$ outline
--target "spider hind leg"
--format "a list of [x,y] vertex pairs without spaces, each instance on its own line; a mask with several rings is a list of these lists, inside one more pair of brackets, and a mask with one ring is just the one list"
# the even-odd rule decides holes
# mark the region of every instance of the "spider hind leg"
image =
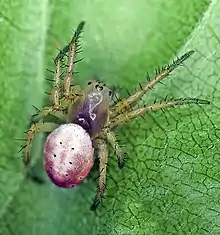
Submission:
[[34,167],[29,167],[27,171],[26,177],[28,178],[26,179],[30,179],[35,183],[39,185],[41,185],[45,183],[45,181],[38,173],[36,168]]
[[104,131],[108,142],[108,144],[109,142],[112,147],[113,148],[118,160],[118,166],[121,170],[124,167],[125,163],[125,156],[124,156],[125,154],[119,144],[116,137],[114,132],[108,129],[107,129],[105,130]]
[[102,199],[104,192],[106,188],[106,170],[108,162],[108,147],[106,141],[102,139],[97,139],[96,141],[95,139],[95,144],[98,150],[99,166],[99,175],[98,182],[97,193],[93,203],[91,207],[91,210],[96,210]]
[[30,162],[30,153],[32,144],[34,139],[36,135],[37,134],[41,132],[51,132],[56,128],[58,127],[58,124],[47,122],[43,123],[33,123],[26,133],[27,133],[26,142],[25,146],[20,150],[24,149],[24,156],[23,161],[25,166],[28,166]]

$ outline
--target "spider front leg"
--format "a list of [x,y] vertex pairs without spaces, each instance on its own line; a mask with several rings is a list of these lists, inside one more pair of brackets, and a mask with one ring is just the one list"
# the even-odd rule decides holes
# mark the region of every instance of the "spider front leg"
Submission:
[[95,141],[95,145],[98,150],[99,166],[99,177],[98,181],[97,194],[91,207],[91,210],[95,210],[98,206],[100,203],[106,187],[106,170],[108,162],[108,147],[106,141],[102,139],[96,139]]
[[68,51],[68,59],[67,66],[64,77],[63,86],[63,92],[65,97],[68,98],[71,93],[71,82],[74,71],[75,65],[78,61],[76,61],[76,56],[77,54],[80,50],[80,48],[78,48],[78,40],[82,32],[85,23],[83,20],[78,26],[70,43],[65,47],[64,48],[61,53],[65,55]]
[[158,83],[160,82],[166,77],[175,69],[180,65],[194,53],[194,51],[189,51],[181,56],[181,57],[174,60],[172,64],[168,65],[165,67],[160,70],[162,71],[156,71],[156,74],[154,78],[150,81],[143,85],[140,85],[140,90],[137,91],[132,94],[128,97],[120,101],[111,107],[111,110],[112,112],[110,117],[113,118],[117,116],[118,114],[122,113],[128,109],[129,109],[130,106],[141,99],[144,95]]
[[25,166],[28,166],[30,162],[30,153],[32,144],[35,137],[37,133],[44,132],[51,132],[59,126],[58,124],[47,122],[43,123],[40,123],[32,124],[30,128],[29,128],[27,132],[26,143],[24,147],[24,156],[23,161]]
[[53,87],[50,93],[50,98],[53,106],[45,107],[37,114],[32,116],[32,121],[37,121],[41,119],[50,114],[57,117],[62,120],[65,121],[65,117],[61,111],[62,111],[67,107],[67,103],[66,105],[61,104],[61,101],[63,101],[63,99],[61,99],[60,82],[61,70],[61,63],[63,58],[65,54],[64,55],[63,49],[56,57],[54,60],[55,69],[54,74],[54,82]]
[[58,54],[54,60],[55,67],[54,78],[54,86],[52,90],[51,91],[51,100],[54,106],[57,110],[60,110],[60,101],[61,95],[60,84],[61,70],[63,59],[66,55],[66,53],[68,53],[68,57],[67,68],[64,75],[63,86],[63,96],[67,98],[68,98],[71,93],[71,82],[72,76],[74,72],[74,66],[77,61],[75,61],[77,53],[81,50],[78,47],[78,40],[82,32],[85,23],[83,20],[78,26],[70,43],[63,48]]
[[61,68],[61,59],[58,54],[58,56],[54,59],[55,70],[54,73],[54,82],[53,87],[50,93],[50,95],[51,101],[54,107],[54,108],[59,110],[60,102],[60,84]]
[[178,99],[166,101],[160,103],[156,103],[148,106],[144,106],[140,108],[137,108],[127,113],[120,114],[113,119],[110,120],[110,124],[109,128],[114,128],[124,123],[128,122],[137,117],[141,116],[146,113],[152,111],[160,110],[161,109],[165,109],[177,106],[191,104],[210,104],[210,101],[206,100],[199,99],[195,98],[181,98],[183,99]]

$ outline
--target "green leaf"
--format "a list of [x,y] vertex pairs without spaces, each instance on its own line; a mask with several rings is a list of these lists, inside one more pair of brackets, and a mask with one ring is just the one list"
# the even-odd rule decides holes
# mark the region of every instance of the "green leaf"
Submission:
[[[0,233],[5,235],[56,234],[109,234],[218,234],[220,224],[219,191],[220,178],[219,171],[219,127],[218,123],[219,103],[219,38],[220,1],[191,0],[171,1],[134,1],[130,0],[114,1],[32,1],[28,4],[26,0],[20,0],[15,3],[7,1],[0,1],[0,83],[1,87],[0,116],[1,155],[0,166]],[[139,119],[121,128],[117,132],[121,141],[125,143],[125,149],[128,154],[125,168],[121,172],[117,167],[116,157],[111,152],[108,170],[107,189],[104,199],[96,214],[89,210],[96,191],[96,183],[97,169],[95,168],[89,178],[79,187],[67,190],[58,188],[48,181],[42,168],[42,143],[36,141],[33,153],[34,161],[40,159],[35,169],[40,176],[44,177],[47,183],[40,185],[26,179],[20,157],[17,153],[19,145],[13,138],[23,138],[23,132],[27,128],[30,116],[34,111],[31,106],[43,107],[44,91],[50,90],[50,85],[44,84],[44,77],[53,76],[45,72],[46,68],[53,69],[53,58],[57,52],[72,36],[73,30],[82,19],[86,21],[85,31],[82,40],[84,61],[76,66],[79,73],[75,78],[76,83],[85,84],[87,80],[94,76],[101,78],[110,88],[116,84],[122,88],[121,95],[125,95],[126,87],[131,91],[138,86],[138,82],[144,82],[147,70],[152,75],[155,68],[166,64],[178,55],[192,49],[197,51],[186,63],[145,96],[144,100],[148,103],[168,97],[197,97],[210,100],[211,106],[188,106],[145,115],[145,120]]]

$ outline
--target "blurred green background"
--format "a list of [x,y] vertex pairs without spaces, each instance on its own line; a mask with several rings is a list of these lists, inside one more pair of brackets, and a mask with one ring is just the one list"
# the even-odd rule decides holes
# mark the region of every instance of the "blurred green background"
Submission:
[[[143,1],[123,0],[119,1],[83,0],[79,1],[61,0],[17,0],[0,0],[0,152],[0,235],[33,235],[37,234],[48,235],[76,235],[153,234],[219,234],[220,222],[220,211],[219,200],[220,196],[219,113],[220,85],[219,81],[220,67],[220,42],[218,35],[220,36],[220,2],[216,0],[179,0],[155,0]],[[45,174],[42,167],[43,156],[42,151],[43,142],[40,137],[35,141],[32,164],[36,173],[45,178],[46,184],[39,185],[25,178],[21,158],[18,152],[20,145],[14,138],[23,138],[31,116],[35,111],[31,105],[41,108],[49,101],[44,92],[50,90],[50,85],[43,79],[52,77],[45,69],[53,69],[53,60],[56,52],[70,40],[74,29],[82,19],[86,21],[82,41],[84,61],[77,65],[78,74],[75,78],[76,83],[82,85],[94,75],[100,78],[111,87],[118,84],[122,95],[138,87],[138,82],[144,82],[148,71],[152,76],[155,68],[166,64],[176,57],[193,48],[197,52],[161,84],[144,97],[146,103],[172,96],[177,98],[186,97],[197,97],[207,99],[212,102],[210,106],[188,106],[147,115],[118,130],[118,137],[125,145],[125,149],[128,154],[125,168],[121,172],[117,167],[116,157],[111,153],[108,170],[107,189],[103,202],[95,214],[89,209],[96,192],[96,178],[98,173],[96,168],[82,185],[73,189],[60,189],[50,183]]]

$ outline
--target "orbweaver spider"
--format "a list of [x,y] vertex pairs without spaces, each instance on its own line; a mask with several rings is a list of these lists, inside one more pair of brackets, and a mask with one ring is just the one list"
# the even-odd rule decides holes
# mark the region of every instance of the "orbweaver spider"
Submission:
[[[112,93],[103,83],[95,81],[89,81],[88,86],[83,89],[77,85],[71,85],[75,68],[76,56],[79,51],[78,39],[82,32],[85,22],[81,22],[78,26],[70,43],[63,48],[58,54],[54,60],[55,69],[54,74],[54,84],[50,94],[52,104],[48,107],[44,107],[39,113],[33,116],[33,122],[27,132],[26,141],[24,148],[24,165],[28,166],[30,159],[30,152],[32,144],[36,134],[40,132],[49,132],[44,148],[44,165],[47,173],[52,182],[61,187],[66,188],[74,187],[82,182],[89,173],[94,163],[94,149],[98,151],[99,165],[99,175],[97,193],[91,209],[95,210],[102,198],[106,185],[106,170],[108,159],[108,147],[108,142],[114,150],[118,160],[118,165],[121,169],[124,165],[124,154],[117,141],[114,131],[115,128],[140,116],[147,112],[188,104],[209,104],[209,101],[195,98],[184,98],[167,100],[137,108],[130,109],[138,101],[152,88],[166,77],[183,62],[193,54],[193,51],[189,51],[156,73],[154,78],[141,85],[139,90],[113,104],[111,102]],[[64,123],[58,124],[50,122],[38,122],[43,119],[48,115],[53,115]],[[68,58],[64,73],[62,74],[63,61],[65,56]]]

